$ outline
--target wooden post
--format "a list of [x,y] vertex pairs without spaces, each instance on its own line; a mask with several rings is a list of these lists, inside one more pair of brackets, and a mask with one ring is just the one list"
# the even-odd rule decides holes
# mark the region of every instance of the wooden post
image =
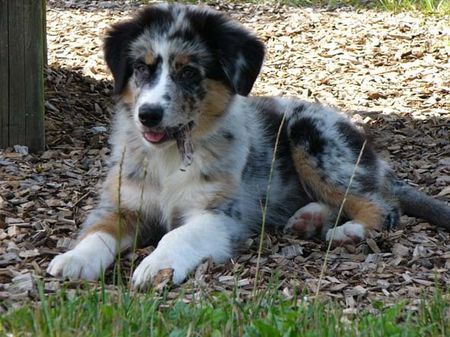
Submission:
[[43,28],[45,17],[45,2],[34,0],[0,0],[0,148],[16,145],[27,145],[31,151],[39,151],[44,149],[44,81],[43,76],[44,54],[44,32]]

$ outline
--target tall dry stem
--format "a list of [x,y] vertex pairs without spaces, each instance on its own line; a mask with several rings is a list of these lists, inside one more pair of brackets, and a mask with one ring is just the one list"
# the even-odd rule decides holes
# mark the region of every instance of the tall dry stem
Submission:
[[367,141],[365,140],[361,148],[351,176],[342,201],[338,212],[336,220],[332,229],[332,235],[330,240],[328,244],[323,263],[321,268],[321,272],[319,278],[315,293],[315,297],[317,297],[319,293],[321,284],[325,271],[327,264],[329,254],[335,235],[336,228],[340,220],[342,214],[343,208],[347,199],[348,194],[358,167],[364,150],[366,145]]
[[255,280],[253,290],[253,296],[256,292],[256,289],[258,285],[259,279],[260,262],[262,251],[265,232],[266,218],[267,210],[269,202],[269,198],[271,190],[271,186],[272,178],[274,170],[276,158],[276,154],[278,147],[279,140],[281,133],[285,120],[285,114],[283,114],[277,134],[275,143],[271,165],[266,192],[266,196],[262,212],[262,220],[260,237],[258,250],[257,261],[255,276]]

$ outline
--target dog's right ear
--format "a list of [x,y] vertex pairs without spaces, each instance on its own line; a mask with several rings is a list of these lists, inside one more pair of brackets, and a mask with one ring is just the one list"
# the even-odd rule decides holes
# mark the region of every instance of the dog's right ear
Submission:
[[130,77],[131,77],[133,70],[129,54],[129,50],[131,41],[136,38],[139,32],[139,26],[133,21],[125,21],[113,25],[108,31],[104,43],[104,54],[105,60],[114,78],[114,94],[121,94],[125,88]]

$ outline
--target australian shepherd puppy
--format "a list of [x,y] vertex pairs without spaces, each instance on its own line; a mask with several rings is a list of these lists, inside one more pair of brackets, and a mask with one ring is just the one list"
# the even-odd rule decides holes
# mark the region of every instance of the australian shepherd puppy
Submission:
[[[244,239],[260,229],[263,208],[267,208],[266,225],[270,228],[290,230],[302,237],[319,236],[340,243],[354,242],[364,239],[370,231],[393,227],[398,223],[400,212],[423,218],[439,226],[450,228],[450,207],[419,192],[397,179],[388,166],[365,141],[365,136],[347,119],[333,109],[295,99],[248,97],[263,62],[264,46],[254,35],[222,14],[204,7],[177,5],[156,5],[141,10],[133,19],[115,24],[107,33],[104,48],[106,62],[113,75],[118,102],[111,141],[112,145],[111,166],[103,186],[98,207],[90,213],[85,222],[77,244],[73,249],[54,258],[48,268],[49,274],[66,278],[94,280],[113,262],[117,253],[132,247],[136,238],[140,245],[158,242],[156,249],[144,259],[134,272],[132,281],[135,288],[145,288],[161,270],[173,269],[173,282],[179,283],[204,259],[210,257],[217,262],[225,262]],[[354,171],[354,177],[343,206],[342,219],[336,229],[332,228]],[[354,167],[361,152],[359,166]]]

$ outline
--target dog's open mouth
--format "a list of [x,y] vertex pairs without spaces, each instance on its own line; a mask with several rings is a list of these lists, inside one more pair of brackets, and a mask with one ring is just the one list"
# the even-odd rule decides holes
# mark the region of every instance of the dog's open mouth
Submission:
[[189,166],[192,162],[193,156],[193,149],[191,131],[194,124],[195,123],[191,122],[183,126],[174,128],[166,128],[163,130],[144,130],[143,135],[144,139],[153,144],[160,144],[165,142],[169,140],[175,140],[179,151],[182,162],[185,167]]
[[177,140],[178,142],[179,138],[183,138],[189,136],[194,122],[191,122],[183,126],[160,129],[151,129],[147,128],[143,131],[143,135],[144,139],[151,143],[155,144],[159,144],[165,142],[169,140]]
[[151,143],[161,143],[169,139],[167,132],[163,131],[160,132],[156,131],[147,131],[143,133],[143,135],[144,139]]

